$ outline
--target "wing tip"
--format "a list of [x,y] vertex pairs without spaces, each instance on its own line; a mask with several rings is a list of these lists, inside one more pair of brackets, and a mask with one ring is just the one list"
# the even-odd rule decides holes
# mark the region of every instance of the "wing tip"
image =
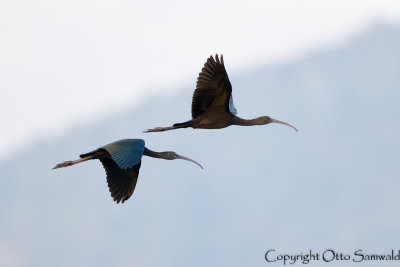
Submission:
[[217,52],[215,55],[215,57],[212,55],[210,55],[205,64],[205,65],[210,62],[213,62],[219,64],[224,65],[223,55],[221,52],[220,57]]

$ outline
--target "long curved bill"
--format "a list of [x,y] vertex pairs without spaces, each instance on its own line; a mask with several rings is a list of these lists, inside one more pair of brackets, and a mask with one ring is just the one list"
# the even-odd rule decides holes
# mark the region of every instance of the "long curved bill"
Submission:
[[279,120],[271,119],[271,122],[269,123],[277,123],[282,124],[288,126],[292,128],[297,132],[298,132],[297,128],[296,128],[292,125],[290,124]]
[[185,160],[190,161],[196,164],[201,168],[203,169],[202,165],[195,161],[189,158],[179,155],[176,156],[177,159],[181,159]]

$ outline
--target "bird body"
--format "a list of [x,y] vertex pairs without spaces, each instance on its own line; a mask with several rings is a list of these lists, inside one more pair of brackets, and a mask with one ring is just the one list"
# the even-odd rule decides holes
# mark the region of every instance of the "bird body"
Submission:
[[[229,113],[221,112],[218,110],[215,110],[211,109],[188,122],[183,126],[188,127],[203,129],[219,129],[227,127],[231,125],[232,125],[232,120],[233,122],[235,116],[234,115]],[[175,124],[174,126],[179,126],[179,124]]]
[[222,111],[221,109],[212,107],[200,115],[195,118],[194,119],[194,123],[195,121],[193,128],[208,129],[219,129],[227,127],[231,125],[234,120],[236,116],[229,112]]
[[80,155],[80,159],[72,161],[66,161],[57,165],[52,169],[71,166],[75,164],[94,159],[99,159],[101,162],[106,172],[109,189],[112,197],[118,204],[121,200],[122,203],[131,197],[135,189],[143,155],[156,158],[160,158],[168,160],[181,159],[190,161],[202,167],[199,163],[189,158],[179,155],[172,151],[158,152],[153,151],[145,147],[145,142],[141,139],[124,139],[106,145],[88,153]]
[[233,103],[232,91],[232,87],[224,65],[223,56],[219,59],[217,54],[214,59],[211,55],[207,60],[198,77],[196,87],[192,100],[192,120],[182,123],[177,123],[170,127],[157,127],[144,132],[157,132],[189,127],[193,128],[208,129],[219,129],[234,125],[244,126],[263,125],[271,123],[278,123],[286,125],[297,131],[295,127],[287,123],[265,116],[249,120],[243,119],[235,115],[237,111]]

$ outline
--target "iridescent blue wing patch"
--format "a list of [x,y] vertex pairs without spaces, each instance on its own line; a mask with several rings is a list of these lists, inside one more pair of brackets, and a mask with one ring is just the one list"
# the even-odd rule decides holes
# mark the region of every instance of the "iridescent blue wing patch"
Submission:
[[237,114],[237,110],[234,105],[232,96],[231,94],[229,101],[229,111],[233,114]]
[[141,139],[123,139],[107,145],[103,146],[102,149],[105,149],[111,156],[113,160],[122,170],[126,170],[140,163],[144,150],[145,141]]

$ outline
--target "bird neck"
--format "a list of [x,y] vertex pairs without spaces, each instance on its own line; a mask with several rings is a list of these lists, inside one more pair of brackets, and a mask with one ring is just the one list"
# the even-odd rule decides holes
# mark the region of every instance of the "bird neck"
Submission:
[[155,158],[165,158],[163,154],[163,152],[156,152],[149,149],[145,147],[144,146],[144,150],[143,155],[144,155]]
[[245,126],[262,125],[266,124],[262,119],[262,117],[257,118],[253,119],[243,119],[239,117],[235,116],[234,120],[234,124],[236,125]]

